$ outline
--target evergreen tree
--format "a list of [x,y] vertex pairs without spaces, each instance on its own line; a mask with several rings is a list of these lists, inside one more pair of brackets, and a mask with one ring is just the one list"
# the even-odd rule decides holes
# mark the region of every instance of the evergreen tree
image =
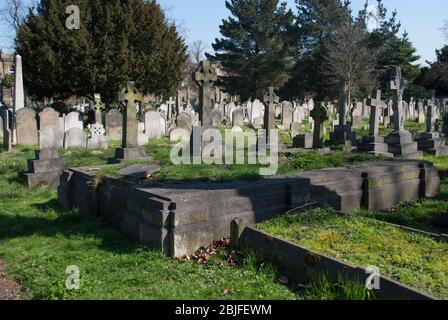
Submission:
[[437,58],[436,62],[430,64],[430,68],[426,71],[425,76],[424,83],[428,89],[435,89],[438,95],[443,96],[448,96],[448,46],[441,49],[436,51]]
[[262,97],[269,86],[280,87],[289,79],[289,72],[293,65],[293,59],[294,49],[292,33],[293,21],[293,14],[291,10],[287,10],[285,3],[281,3],[277,0],[231,0],[226,2],[226,6],[233,15],[224,21],[220,27],[222,38],[216,40],[212,46],[215,51],[214,55],[206,55],[209,59],[223,67],[228,75],[221,79],[227,90],[232,94],[239,95],[242,99]]
[[[120,87],[128,80],[135,80],[146,94],[154,94],[173,93],[181,80],[181,68],[186,58],[186,47],[176,30],[175,26],[168,23],[159,5],[154,1],[132,0],[41,0],[34,15],[31,11],[17,33],[16,50],[23,58],[24,80],[28,94],[39,99],[47,97],[65,98],[75,95],[93,98],[93,93],[100,93],[104,101],[108,103],[113,102]],[[76,4],[80,8],[81,28],[72,30],[66,29],[66,6]]]
[[402,68],[403,75],[408,81],[413,82],[420,74],[421,70],[419,65],[414,63],[421,58],[416,54],[416,50],[409,38],[407,33],[405,32],[401,38],[395,35],[386,41],[380,48],[380,50],[377,65],[379,72],[379,80],[383,83],[387,83],[389,80],[390,74],[393,69],[398,66]]
[[321,72],[324,62],[324,57],[327,52],[327,43],[334,30],[344,22],[348,20],[351,13],[349,7],[351,2],[336,0],[296,0],[296,4],[298,12],[295,25],[296,29],[295,33],[297,42],[296,62],[294,67],[293,76],[282,91],[283,95],[290,98],[300,98],[312,96],[320,100],[327,98],[328,94],[325,76]]

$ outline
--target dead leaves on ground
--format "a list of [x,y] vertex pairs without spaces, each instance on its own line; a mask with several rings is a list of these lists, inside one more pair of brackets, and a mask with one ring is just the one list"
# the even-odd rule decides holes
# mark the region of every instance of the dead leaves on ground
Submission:
[[[189,255],[182,258],[182,260],[187,261],[195,261],[201,264],[208,264],[213,256],[217,255],[220,251],[225,249],[229,247],[230,243],[230,238],[226,237],[218,241],[214,241],[211,245],[206,248],[202,248],[192,255]],[[237,265],[237,251],[230,251],[227,257],[227,262],[231,265]],[[222,261],[219,265],[222,266]]]

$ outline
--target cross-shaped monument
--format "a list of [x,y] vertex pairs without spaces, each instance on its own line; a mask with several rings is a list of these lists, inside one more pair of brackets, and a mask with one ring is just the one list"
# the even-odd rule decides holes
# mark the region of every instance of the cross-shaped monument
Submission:
[[313,119],[315,123],[313,137],[313,148],[315,149],[319,149],[323,147],[324,124],[324,122],[328,120],[329,118],[328,114],[328,110],[324,103],[317,103],[317,106],[311,111],[310,115]]
[[109,160],[109,162],[114,163],[129,160],[141,159],[147,158],[144,148],[139,147],[138,140],[138,136],[137,103],[143,101],[143,95],[137,88],[134,81],[128,81],[125,87],[118,93],[118,100],[124,107],[123,131],[122,140],[122,148],[116,148],[115,158]]
[[269,131],[275,127],[275,104],[279,103],[279,97],[275,95],[274,91],[274,87],[270,86],[268,89],[267,95],[264,96],[264,102],[267,106],[265,109],[266,111],[264,115],[264,126],[265,130]]
[[212,95],[212,90],[213,84],[218,80],[217,74],[215,68],[211,65],[209,61],[205,60],[206,61],[201,61],[197,70],[193,75],[193,79],[199,87],[200,91],[199,100],[199,115],[202,127],[212,127],[213,123],[211,115],[212,105],[211,99]]
[[402,77],[401,67],[396,67],[392,73],[389,86],[392,91],[394,91],[393,103],[394,119],[394,123],[395,131],[404,131],[404,120],[403,103],[402,105],[404,91],[408,85],[408,81]]
[[104,106],[101,100],[101,95],[97,93],[98,94],[94,94],[95,102],[94,107],[93,105],[94,115],[94,122],[97,123],[102,124],[102,111],[104,108]]
[[428,100],[427,115],[427,131],[428,133],[436,131],[435,130],[435,119],[434,115],[435,113],[434,111],[436,103],[436,92],[435,90],[431,90],[431,99]]
[[168,107],[168,109],[167,120],[171,119],[171,116],[173,112],[175,105],[176,107],[176,101],[172,98],[174,97],[170,97],[168,101],[166,103]]
[[376,90],[372,93],[372,97],[368,99],[367,100],[366,104],[371,107],[370,108],[370,122],[369,135],[372,136],[378,136],[379,132],[379,120],[381,112],[380,110],[381,98],[381,90]]
[[339,121],[339,125],[344,127],[347,123],[347,93],[348,89],[347,82],[342,77],[339,84],[339,100],[338,105]]

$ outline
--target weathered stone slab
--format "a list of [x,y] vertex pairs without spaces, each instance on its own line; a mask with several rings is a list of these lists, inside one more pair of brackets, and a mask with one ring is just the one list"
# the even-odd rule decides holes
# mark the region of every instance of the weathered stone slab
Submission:
[[33,109],[29,108],[22,108],[16,112],[16,121],[17,139],[17,143],[21,145],[31,146],[38,145],[38,135],[36,113]]
[[114,109],[113,109],[106,113],[105,119],[106,131],[106,137],[111,140],[120,140],[122,139],[123,119],[123,115],[118,110]]
[[125,233],[142,242],[157,248],[169,255],[177,257],[193,253],[199,246],[206,246],[211,242],[229,234],[230,222],[236,218],[242,218],[252,223],[260,222],[277,216],[295,207],[317,202],[324,205],[329,205],[341,211],[348,212],[361,208],[380,210],[399,202],[413,200],[426,196],[436,196],[440,182],[436,169],[429,163],[421,161],[394,161],[375,163],[356,168],[338,168],[298,173],[287,176],[267,178],[259,181],[235,181],[222,183],[192,182],[181,184],[168,184],[154,185],[150,182],[111,179],[107,178],[95,192],[86,192],[92,173],[82,168],[70,169],[71,174],[64,174],[59,191],[61,204],[70,207],[77,207],[88,213],[112,219]]
[[65,149],[72,148],[86,148],[87,146],[87,137],[86,133],[82,129],[74,127],[65,133],[64,142],[64,147]]

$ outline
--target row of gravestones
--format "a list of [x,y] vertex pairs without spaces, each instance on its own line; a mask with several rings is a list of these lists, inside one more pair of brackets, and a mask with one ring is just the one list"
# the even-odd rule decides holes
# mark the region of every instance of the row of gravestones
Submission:
[[93,149],[102,148],[102,146],[95,142],[94,136],[99,133],[104,134],[105,132],[107,138],[113,140],[117,140],[121,139],[123,115],[117,110],[112,110],[107,113],[105,119],[107,128],[104,133],[98,128],[94,126],[90,126],[90,138],[83,128],[83,122],[78,112],[72,112],[61,117],[58,112],[53,109],[48,107],[37,115],[35,110],[28,108],[23,108],[17,111],[15,120],[16,126],[16,130],[17,144],[30,146],[39,144],[43,148],[48,148],[52,147],[59,148],[79,148],[88,147]]

